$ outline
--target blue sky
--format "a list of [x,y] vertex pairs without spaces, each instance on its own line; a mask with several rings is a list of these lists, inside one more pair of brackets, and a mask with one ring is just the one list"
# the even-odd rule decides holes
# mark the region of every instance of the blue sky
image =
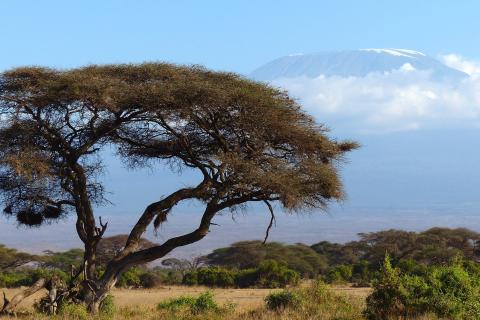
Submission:
[[71,67],[92,63],[137,62],[152,60],[202,64],[210,68],[248,73],[265,62],[284,55],[300,52],[306,53],[325,50],[379,47],[409,48],[422,51],[432,55],[455,53],[474,59],[480,58],[480,42],[474,40],[476,32],[480,29],[480,1],[445,1],[437,0],[367,1],[278,1],[269,0],[257,1],[119,1],[48,1],[5,0],[0,2],[0,38],[2,42],[0,53],[0,71],[16,66],[37,64],[59,67]]
[[[461,83],[447,84],[433,81],[420,72],[394,72],[355,78],[338,77],[295,80],[281,83],[319,120],[334,128],[339,126],[338,120],[354,116],[356,124],[363,124],[376,134],[362,136],[349,132],[348,136],[359,140],[364,147],[354,153],[342,172],[347,190],[347,202],[330,215],[313,215],[311,219],[281,218],[272,235],[273,239],[294,242],[327,239],[341,241],[354,238],[356,232],[390,228],[422,229],[433,225],[466,226],[480,230],[479,219],[473,215],[479,208],[480,173],[478,169],[480,154],[473,146],[479,141],[480,115],[480,44],[477,34],[480,29],[480,0],[466,0],[376,0],[284,1],[280,0],[232,1],[187,0],[153,1],[105,1],[2,0],[0,4],[0,71],[23,65],[38,65],[67,68],[91,64],[157,61],[204,65],[209,68],[247,74],[270,60],[289,54],[360,48],[402,48],[422,51],[468,73],[471,77]],[[126,172],[119,162],[111,162],[105,179],[110,198],[116,205],[100,208],[100,214],[137,214],[146,205],[184,182],[176,175],[158,171]],[[67,248],[78,244],[73,238],[72,225],[59,229],[55,227],[19,234],[13,220],[0,224],[1,242],[28,249],[59,242]],[[222,233],[212,233],[207,248],[214,248],[234,240],[257,238],[262,235],[269,218],[263,211],[261,216],[241,230],[226,219],[222,223]],[[110,234],[125,232],[132,221],[111,219]],[[186,226],[184,216],[173,215],[173,229]],[[417,130],[417,124],[441,130],[431,132]],[[195,206],[186,206],[183,213],[195,213]],[[282,227],[293,237],[286,239]],[[196,221],[188,218],[188,229]],[[63,241],[52,241],[57,236]],[[448,123],[451,131],[445,131]]]

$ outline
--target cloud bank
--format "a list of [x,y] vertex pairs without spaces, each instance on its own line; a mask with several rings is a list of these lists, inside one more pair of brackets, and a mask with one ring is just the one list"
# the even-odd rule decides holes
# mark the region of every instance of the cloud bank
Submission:
[[322,76],[315,78],[304,77],[277,79],[271,84],[288,90],[293,97],[297,98],[307,111],[315,116],[318,121],[332,126],[341,131],[371,133],[380,133],[398,131],[416,130],[426,128],[480,128],[480,64],[454,54],[439,57],[448,66],[465,72],[471,76],[462,80],[434,79],[428,71],[417,70],[411,65],[407,63],[397,70],[383,73],[371,73],[364,77],[340,77],[334,76],[328,77]]

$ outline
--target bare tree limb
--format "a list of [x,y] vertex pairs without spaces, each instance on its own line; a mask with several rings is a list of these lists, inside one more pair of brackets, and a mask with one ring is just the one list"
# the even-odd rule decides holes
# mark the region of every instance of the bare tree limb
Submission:
[[264,239],[263,244],[265,244],[268,238],[269,234],[270,231],[274,223],[276,223],[276,218],[274,213],[273,208],[269,202],[270,201],[265,200],[264,202],[267,206],[271,215],[270,221],[268,226],[266,230],[265,238]]
[[32,286],[18,293],[10,300],[6,298],[6,295],[4,291],[4,304],[0,310],[0,314],[4,314],[11,315],[15,313],[15,309],[21,301],[22,301],[26,298],[45,287],[47,282],[45,278],[41,278],[35,282]]

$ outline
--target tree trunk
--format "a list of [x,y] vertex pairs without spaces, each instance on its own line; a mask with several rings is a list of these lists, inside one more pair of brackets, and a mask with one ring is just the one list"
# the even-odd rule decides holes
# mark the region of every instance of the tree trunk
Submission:
[[4,303],[2,308],[0,314],[6,314],[10,315],[15,314],[15,309],[21,301],[30,296],[36,292],[44,288],[47,282],[45,278],[40,278],[30,287],[17,294],[10,300],[7,299],[4,292]]
[[87,310],[92,314],[98,314],[100,307],[100,306],[116,282],[116,279],[114,283],[110,286],[112,287],[108,287],[99,283],[95,284],[97,289],[88,291],[88,292],[85,297],[85,302],[87,306]]

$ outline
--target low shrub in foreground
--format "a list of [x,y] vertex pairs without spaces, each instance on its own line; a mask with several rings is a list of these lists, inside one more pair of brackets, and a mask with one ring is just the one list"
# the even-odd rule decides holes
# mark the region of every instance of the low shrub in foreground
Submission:
[[231,311],[235,306],[231,305],[219,306],[216,302],[212,293],[208,291],[201,294],[197,297],[189,296],[183,296],[176,298],[170,299],[166,301],[162,302],[157,305],[157,310],[167,310],[175,312],[181,311],[183,309],[187,309],[193,314],[201,314],[211,312],[215,312],[222,313],[227,311]]
[[85,305],[83,304],[76,304],[70,303],[68,304],[63,304],[60,308],[58,314],[62,317],[67,319],[78,320],[86,320],[90,318],[87,310]]
[[248,319],[264,320],[269,319],[279,319],[298,320],[302,319],[329,320],[338,320],[342,319],[347,320],[364,319],[362,316],[362,299],[349,296],[336,294],[331,291],[327,285],[320,281],[316,281],[307,287],[301,288],[294,288],[271,294],[265,298],[266,306],[266,310],[256,310]]
[[301,305],[301,298],[297,293],[290,291],[285,291],[269,294],[265,299],[266,307],[271,310],[281,310],[287,308],[295,308]]
[[106,297],[102,302],[99,309],[101,315],[105,318],[113,318],[116,312],[116,308],[113,296],[109,294]]
[[383,269],[379,278],[374,284],[374,290],[367,300],[367,306],[364,313],[367,319],[375,320],[405,317],[409,318],[424,316],[428,314],[434,314],[440,318],[453,319],[480,319],[480,280],[478,274],[468,272],[462,261],[458,259],[449,265],[431,266],[418,274],[404,272],[392,267],[388,255],[385,259]]

